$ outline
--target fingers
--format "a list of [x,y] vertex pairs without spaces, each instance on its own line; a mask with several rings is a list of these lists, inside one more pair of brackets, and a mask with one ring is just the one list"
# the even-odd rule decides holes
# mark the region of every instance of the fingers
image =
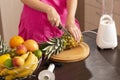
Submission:
[[58,27],[60,23],[60,19],[59,18],[56,22],[56,25],[54,25]]
[[81,38],[81,34],[80,30],[76,27],[77,28],[73,30],[73,34],[76,41],[79,42]]
[[78,31],[76,31],[78,30],[74,31],[75,40],[78,41],[79,41]]
[[80,29],[76,26],[69,28],[70,33],[72,34],[77,42],[79,42],[81,38],[81,33]]
[[50,18],[49,20],[52,26],[59,26],[60,22],[60,19],[58,18]]
[[77,29],[76,34],[76,40],[79,42],[81,38],[81,33],[79,29]]

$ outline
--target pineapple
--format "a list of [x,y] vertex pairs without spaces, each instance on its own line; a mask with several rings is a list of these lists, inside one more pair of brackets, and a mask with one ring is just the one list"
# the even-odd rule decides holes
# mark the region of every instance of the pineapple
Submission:
[[63,26],[59,26],[58,28],[63,30],[64,32],[64,33],[61,38],[57,38],[49,39],[50,40],[45,43],[41,44],[40,43],[40,48],[43,52],[44,54],[45,52],[45,58],[49,59],[52,55],[56,55],[60,53],[62,51],[66,49],[69,49],[79,46],[80,44],[83,40],[83,38],[81,38],[80,42],[77,42],[74,38],[70,33],[70,32],[63,28],[61,27]]
[[0,55],[5,54],[7,51],[8,53],[8,48],[5,43],[0,34]]
[[[65,39],[59,38],[53,38],[55,39],[51,39],[44,44],[48,45],[41,50],[45,53],[45,58],[49,59],[52,55],[57,55],[58,54],[65,49],[64,40]],[[41,46],[42,46],[42,45],[41,44]]]
[[72,35],[66,35],[65,32],[61,38],[57,38],[49,39],[50,40],[45,43],[40,45],[40,47],[43,52],[44,54],[45,52],[45,58],[49,59],[52,55],[56,55],[60,53],[60,52],[64,50],[73,48],[79,46],[79,45],[82,40],[82,38],[80,42],[77,42]]
[[65,40],[66,49],[69,49],[79,46],[80,44],[83,40],[82,39],[83,39],[82,36],[80,41],[81,42],[77,42],[71,34],[69,35],[65,33],[64,33],[62,37],[63,40]]
[[64,32],[63,36],[62,37],[63,40],[65,40],[66,49],[69,49],[79,46],[79,44],[83,41],[83,37],[82,36],[80,42],[77,42],[69,31],[67,31],[61,24],[57,27],[60,29]]

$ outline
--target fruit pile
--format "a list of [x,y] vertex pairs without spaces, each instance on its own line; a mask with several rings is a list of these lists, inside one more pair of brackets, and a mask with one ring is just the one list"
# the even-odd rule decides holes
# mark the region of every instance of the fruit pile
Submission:
[[5,48],[6,52],[1,52],[5,50],[4,49],[3,45],[5,46],[2,40],[0,40],[0,47],[1,45],[0,51],[1,49],[0,58],[0,75],[1,77],[5,77],[5,80],[12,80],[18,78],[22,78],[26,77],[30,75],[35,71],[38,66],[39,62],[40,59],[41,61],[42,53],[40,49],[39,51],[39,47],[36,41],[31,39],[29,39],[25,41],[24,40],[22,37],[18,36],[14,36],[10,39],[9,44],[10,48],[11,49],[7,50]]

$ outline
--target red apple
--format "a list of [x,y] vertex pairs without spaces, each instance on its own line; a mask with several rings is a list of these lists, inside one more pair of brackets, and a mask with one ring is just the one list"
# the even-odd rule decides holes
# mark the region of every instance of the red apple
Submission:
[[19,67],[23,65],[24,63],[24,59],[20,57],[14,57],[12,61],[14,67]]
[[25,54],[27,51],[27,49],[25,45],[21,44],[22,45],[17,46],[16,53],[19,55]]

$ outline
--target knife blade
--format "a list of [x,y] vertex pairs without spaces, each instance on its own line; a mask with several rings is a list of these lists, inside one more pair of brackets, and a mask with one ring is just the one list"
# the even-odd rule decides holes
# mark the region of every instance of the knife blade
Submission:
[[71,36],[71,35],[60,23],[58,27],[58,28],[64,32],[68,35]]

